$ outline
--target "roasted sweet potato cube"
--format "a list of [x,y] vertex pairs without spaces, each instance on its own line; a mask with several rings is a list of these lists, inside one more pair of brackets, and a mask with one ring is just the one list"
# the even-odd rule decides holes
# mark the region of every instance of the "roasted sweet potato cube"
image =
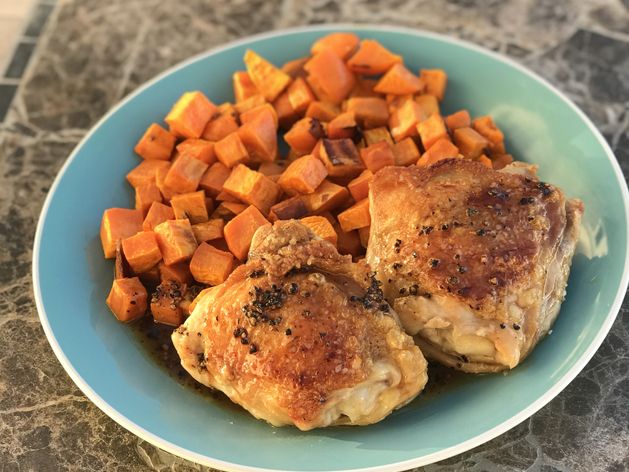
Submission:
[[234,97],[236,102],[240,102],[245,100],[250,97],[259,93],[259,92],[255,85],[251,79],[248,73],[244,71],[236,71],[232,76],[232,81],[234,93]]
[[167,265],[163,261],[158,264],[158,268],[160,275],[160,279],[162,283],[173,281],[182,284],[188,284],[192,282],[192,276],[189,267],[188,261]]
[[186,154],[211,166],[216,160],[214,149],[214,143],[203,139],[186,139],[175,147],[180,155]]
[[214,198],[220,194],[223,188],[224,181],[229,177],[231,170],[221,162],[216,162],[209,167],[202,177],[199,183],[199,187],[203,189],[209,195]]
[[267,176],[279,175],[282,174],[287,167],[287,161],[274,161],[272,162],[263,162],[259,167],[257,171]]
[[154,179],[158,188],[162,194],[162,198],[164,202],[168,202],[173,195],[177,193],[176,190],[170,188],[166,186],[165,181],[167,174],[170,169],[170,165],[169,167],[159,168],[156,170]]
[[435,142],[431,148],[422,155],[417,164],[421,166],[426,166],[431,165],[440,160],[444,159],[457,157],[459,153],[459,149],[447,138],[442,138]]
[[360,160],[358,151],[352,140],[348,139],[339,139],[333,140],[327,139],[323,139],[319,154],[330,176],[335,177],[347,177],[352,178],[358,175],[364,168]]
[[322,138],[325,134],[320,122],[313,118],[305,118],[296,122],[284,135],[284,139],[293,151],[299,156],[309,154],[311,153],[318,140]]
[[411,98],[404,100],[402,104],[398,107],[393,109],[389,118],[389,126],[393,137],[397,142],[409,137],[414,137],[418,135],[417,129],[417,125],[428,117],[421,105]]
[[281,70],[287,74],[292,78],[302,77],[306,75],[306,73],[303,69],[303,65],[309,60],[309,57],[302,57],[292,60],[291,60],[282,65]]
[[366,249],[368,245],[370,234],[370,226],[366,226],[358,229],[358,233],[362,247]]
[[263,105],[267,103],[263,95],[259,94],[250,97],[238,103],[234,104],[234,108],[238,114],[244,113],[259,106]]
[[384,126],[388,125],[389,113],[387,104],[385,99],[373,97],[352,97],[345,102],[345,111],[350,111],[354,112],[356,119],[361,126],[366,129]]
[[199,138],[202,134],[206,125],[212,117],[217,112],[217,108],[201,91],[185,92],[176,103],[166,117],[165,120],[169,127],[172,134],[186,138]]
[[204,191],[199,191],[182,194],[174,195],[170,201],[176,219],[188,219],[191,224],[201,223],[208,220],[208,210],[206,204],[206,199]]
[[255,206],[264,213],[267,214],[271,206],[275,204],[279,198],[280,194],[280,187],[270,179],[261,173],[251,169],[241,164],[234,168],[223,186],[224,191],[232,195],[241,201]]
[[387,143],[392,146],[394,143],[390,133],[387,127],[379,127],[366,130],[363,133],[363,138],[367,146],[379,143],[383,141]]
[[174,219],[174,213],[171,207],[162,203],[158,202],[154,202],[150,207],[142,224],[142,230],[147,231],[152,231],[154,227],[163,222],[170,219]]
[[400,166],[406,166],[417,163],[420,157],[420,153],[413,139],[409,137],[402,140],[394,144],[393,149],[395,160],[395,165]]
[[417,125],[417,129],[424,148],[425,150],[429,150],[432,145],[440,139],[448,137],[448,134],[443,119],[438,115],[431,115],[431,116]]
[[342,230],[347,232],[364,227],[369,226],[370,224],[369,199],[365,199],[356,203],[352,206],[338,215],[338,220]]
[[369,190],[369,186],[373,178],[373,172],[370,170],[365,170],[357,177],[350,182],[347,187],[350,193],[356,202],[364,199],[368,197]]
[[216,201],[221,202],[242,203],[242,201],[238,198],[229,193],[224,190],[216,197]]
[[309,213],[316,214],[332,211],[336,209],[348,200],[349,196],[349,193],[346,187],[341,186],[326,180],[324,180],[314,193],[304,196],[304,201]]
[[122,240],[122,248],[126,259],[132,270],[137,274],[147,271],[157,264],[162,258],[161,253],[156,240],[155,233],[151,231],[142,231],[130,237]]
[[303,116],[310,104],[316,100],[316,97],[304,79],[299,77],[290,84],[287,89],[287,96],[292,109],[298,114]]
[[508,154],[492,154],[491,158],[494,170],[499,170],[512,163],[513,159],[512,155]]
[[117,241],[127,238],[142,230],[142,226],[143,216],[141,211],[122,208],[109,208],[103,214],[100,230],[100,235],[105,258],[114,258],[116,254],[116,247]]
[[334,104],[326,102],[318,101],[313,101],[307,108],[305,116],[311,118],[317,119],[321,122],[328,122],[335,118],[340,112],[340,110],[338,106]]
[[267,101],[271,102],[275,100],[283,90],[287,87],[291,80],[290,76],[263,58],[252,50],[247,50],[244,57],[244,61],[250,78],[255,86]]
[[347,59],[356,49],[359,43],[359,38],[356,34],[348,32],[334,32],[323,37],[314,42],[311,48],[311,53],[314,55],[326,49],[329,49],[342,59]]
[[231,168],[249,160],[249,155],[240,137],[239,132],[233,132],[215,144],[215,152],[218,160],[227,167]]
[[218,218],[214,218],[210,220],[205,222],[194,224],[192,225],[192,229],[196,239],[199,243],[223,238],[224,219]]
[[244,112],[240,116],[240,120],[243,125],[247,123],[255,121],[260,115],[265,115],[271,118],[274,124],[275,129],[277,130],[278,124],[278,117],[277,113],[272,104],[268,103],[264,103],[264,104],[253,108]]
[[449,130],[453,131],[458,128],[467,127],[471,127],[471,119],[470,115],[468,111],[463,109],[449,115],[445,119],[445,123]]
[[215,248],[207,243],[202,242],[193,255],[190,265],[190,269],[194,279],[198,282],[210,285],[217,285],[223,283],[232,271],[234,266],[234,256],[229,252],[225,252]]
[[272,206],[269,213],[269,221],[273,222],[279,220],[298,219],[308,214],[309,210],[303,197],[298,195],[282,201]]
[[278,118],[279,126],[283,129],[289,129],[296,121],[300,119],[300,115],[294,110],[290,102],[287,91],[283,91],[272,104]]
[[229,221],[235,216],[243,211],[247,208],[247,204],[228,202],[221,202],[211,216],[212,219],[220,218],[224,221]]
[[114,280],[106,302],[112,312],[120,322],[128,322],[136,319],[144,315],[147,309],[147,303],[148,295],[146,289],[137,276],[132,278],[123,278]]
[[267,220],[254,205],[250,205],[248,208],[236,216],[224,226],[224,236],[229,249],[238,259],[242,261],[246,260],[251,243],[252,238],[257,229],[265,225],[270,224]]
[[312,155],[306,155],[292,162],[278,180],[280,186],[287,194],[292,195],[297,193],[306,194],[313,193],[326,177],[328,173],[325,167],[321,161]]
[[440,115],[440,110],[439,103],[437,99],[434,95],[425,94],[423,95],[419,95],[415,97],[415,101],[419,104],[422,109],[425,116],[428,117],[432,115]]
[[153,159],[160,160],[169,160],[176,141],[176,137],[156,123],[152,123],[134,148],[135,152],[143,158],[149,160]]
[[167,170],[171,165],[171,163],[167,161],[157,160],[144,160],[127,174],[126,178],[132,187],[136,188],[147,183],[156,181],[156,174],[160,169]]
[[403,95],[419,93],[423,88],[423,83],[419,78],[411,72],[401,63],[395,64],[383,75],[374,88],[374,91],[379,93],[386,94]]
[[175,193],[185,193],[192,192],[196,190],[203,175],[209,166],[205,163],[188,155],[181,155],[170,167],[164,179],[164,186]]
[[175,281],[166,281],[157,287],[151,298],[150,310],[155,322],[172,326],[179,326],[184,320],[184,312],[181,304],[186,286]]
[[382,168],[387,166],[391,166],[395,164],[395,159],[391,145],[385,141],[382,141],[368,146],[360,150],[360,157],[365,167],[372,172],[376,172]]
[[364,75],[373,75],[382,74],[389,70],[394,64],[402,62],[402,57],[391,52],[375,40],[365,39],[360,42],[360,46],[358,50],[348,61],[348,67],[354,72]]
[[479,157],[489,145],[489,141],[483,136],[473,129],[468,127],[454,129],[453,136],[454,142],[463,156],[469,159],[475,159]]
[[300,222],[304,225],[311,229],[315,235],[319,237],[324,240],[328,241],[336,246],[338,238],[338,236],[334,228],[327,218],[320,216],[311,216],[300,219]]
[[230,134],[237,131],[239,127],[239,124],[237,119],[238,114],[232,106],[230,109],[226,109],[222,112],[214,115],[214,116],[207,124],[202,134],[202,138],[208,141],[215,142],[221,140]]
[[380,94],[373,89],[379,81],[375,79],[371,79],[359,76],[356,80],[356,84],[353,89],[350,93],[349,97],[374,97],[381,98]]
[[144,216],[148,211],[154,202],[158,202],[161,203],[162,199],[161,193],[155,182],[151,181],[139,186],[135,188],[135,208],[141,211]]
[[490,169],[494,168],[493,167],[493,164],[490,158],[484,154],[483,153],[480,157],[479,155],[478,161],[486,167]]
[[337,248],[339,253],[345,255],[350,255],[356,258],[364,253],[359,234],[357,230],[353,230],[348,232],[343,231],[339,226],[336,228],[338,237]]
[[149,292],[155,288],[160,282],[160,275],[158,265],[157,265],[139,274],[138,275],[139,279]]
[[489,149],[493,152],[504,152],[504,135],[500,129],[496,125],[491,117],[492,116],[481,116],[473,120],[472,125],[473,129],[489,141]]
[[355,141],[360,139],[361,134],[353,112],[346,112],[338,115],[328,124],[327,131],[327,136],[331,139],[341,139],[346,138]]
[[154,230],[161,253],[165,263],[168,265],[174,264],[188,259],[192,256],[197,246],[197,243],[189,220],[185,219],[168,220],[156,226]]
[[348,68],[344,61],[329,49],[324,49],[313,56],[309,61],[304,64],[304,69],[307,73],[307,81],[319,100],[326,101],[336,104],[340,103],[349,95],[355,84],[355,79],[354,75]]
[[277,116],[274,109],[270,105],[266,105],[250,111],[249,113],[257,112],[249,117],[245,116],[245,120],[238,131],[238,135],[247,152],[249,159],[253,162],[273,161],[277,155],[277,135],[278,125]]
[[444,97],[447,84],[447,75],[443,69],[422,69],[420,72],[420,78],[425,86],[426,93],[435,96],[440,101],[442,101]]

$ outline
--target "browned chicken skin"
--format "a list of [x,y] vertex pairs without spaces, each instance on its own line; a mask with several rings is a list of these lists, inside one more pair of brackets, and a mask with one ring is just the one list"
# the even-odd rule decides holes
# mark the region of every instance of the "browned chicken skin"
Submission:
[[522,361],[552,325],[564,296],[571,260],[575,249],[583,206],[579,200],[566,200],[560,189],[539,181],[521,166],[499,172],[487,169],[475,162],[461,159],[448,159],[429,167],[385,168],[376,175],[370,190],[371,231],[366,259],[382,282],[385,295],[397,312],[407,332],[414,335],[424,354],[450,366],[469,372],[490,372],[512,368]]
[[293,424],[303,430],[335,424],[369,424],[380,420],[396,408],[412,400],[426,384],[426,362],[412,338],[404,333],[394,312],[390,309],[378,285],[365,264],[353,264],[350,256],[340,256],[331,243],[316,238],[309,229],[293,220],[261,228],[254,236],[248,262],[234,271],[226,282],[202,294],[191,316],[173,335],[173,341],[185,369],[202,384],[219,389],[254,415],[276,425]]

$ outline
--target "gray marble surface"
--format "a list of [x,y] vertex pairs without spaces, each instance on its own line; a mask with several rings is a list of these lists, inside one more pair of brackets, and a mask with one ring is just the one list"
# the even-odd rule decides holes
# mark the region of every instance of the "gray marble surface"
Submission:
[[[0,347],[0,471],[114,470],[119,471],[188,471],[205,469],[161,451],[118,426],[87,400],[69,379],[51,351],[38,320],[32,294],[30,266],[34,231],[41,205],[54,176],[73,147],[99,117],[134,88],[167,67],[199,51],[248,34],[307,23],[349,21],[399,24],[434,30],[469,40],[507,54],[538,72],[568,94],[590,116],[609,141],[626,173],[629,169],[629,4],[628,0],[528,0],[505,2],[498,0],[460,0],[438,1],[406,0],[314,0],[310,1],[180,0],[114,1],[77,0],[60,2],[48,24],[6,122],[0,129]],[[451,470],[616,471],[629,470],[629,306],[626,302],[606,341],[582,373],[556,399],[520,426],[480,447],[446,461],[424,468],[429,471]]]

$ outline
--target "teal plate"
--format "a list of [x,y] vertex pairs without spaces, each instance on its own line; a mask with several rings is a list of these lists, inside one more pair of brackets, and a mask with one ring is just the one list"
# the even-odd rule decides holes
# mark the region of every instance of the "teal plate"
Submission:
[[[470,44],[426,32],[392,27],[336,25],[279,31],[249,38],[207,52],[171,69],[137,90],[107,114],[78,145],[60,172],[46,200],[37,229],[33,261],[34,288],[41,321],[55,354],[76,384],[103,411],[127,429],[163,449],[199,463],[230,470],[402,470],[447,458],[483,443],[517,425],[552,399],[575,377],[593,355],[612,325],[627,287],[628,192],[622,174],[609,147],[585,115],[548,83],[511,60]],[[567,297],[551,335],[541,343],[525,362],[509,374],[472,377],[437,394],[425,395],[374,426],[321,429],[305,433],[292,428],[274,428],[249,416],[246,412],[206,398],[179,384],[141,347],[129,328],[117,322],[103,303],[111,283],[112,263],[102,259],[98,236],[101,214],[107,207],[128,206],[132,200],[124,177],[139,161],[131,149],[149,124],[162,118],[183,91],[201,90],[217,103],[231,99],[231,72],[243,68],[242,56],[250,47],[277,64],[307,54],[313,41],[332,30],[348,30],[379,41],[403,57],[412,70],[438,67],[447,70],[450,80],[443,108],[446,113],[467,107],[473,115],[492,114],[507,136],[507,146],[518,159],[539,164],[541,178],[561,186],[569,196],[581,198],[585,204],[584,228],[569,283]]]

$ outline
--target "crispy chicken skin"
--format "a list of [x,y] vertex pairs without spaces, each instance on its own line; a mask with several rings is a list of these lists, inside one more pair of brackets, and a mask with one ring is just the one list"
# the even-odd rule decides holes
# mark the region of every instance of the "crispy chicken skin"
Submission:
[[513,368],[521,362],[551,327],[563,299],[571,262],[576,245],[583,206],[579,200],[566,200],[560,189],[535,179],[533,167],[511,166],[503,171],[488,170],[478,163],[461,159],[447,159],[428,167],[386,168],[377,173],[370,190],[371,231],[366,259],[382,282],[385,295],[398,314],[406,331],[414,336],[426,356],[466,372],[494,372]]
[[363,425],[379,421],[395,409],[411,401],[423,388],[427,380],[427,364],[420,350],[402,329],[397,316],[387,303],[377,282],[365,264],[352,263],[350,256],[340,256],[332,244],[317,238],[309,229],[295,221],[283,221],[259,229],[253,239],[248,262],[235,270],[225,283],[201,294],[191,316],[171,336],[184,368],[202,384],[220,390],[255,416],[277,426],[292,424],[303,430],[339,424]]

